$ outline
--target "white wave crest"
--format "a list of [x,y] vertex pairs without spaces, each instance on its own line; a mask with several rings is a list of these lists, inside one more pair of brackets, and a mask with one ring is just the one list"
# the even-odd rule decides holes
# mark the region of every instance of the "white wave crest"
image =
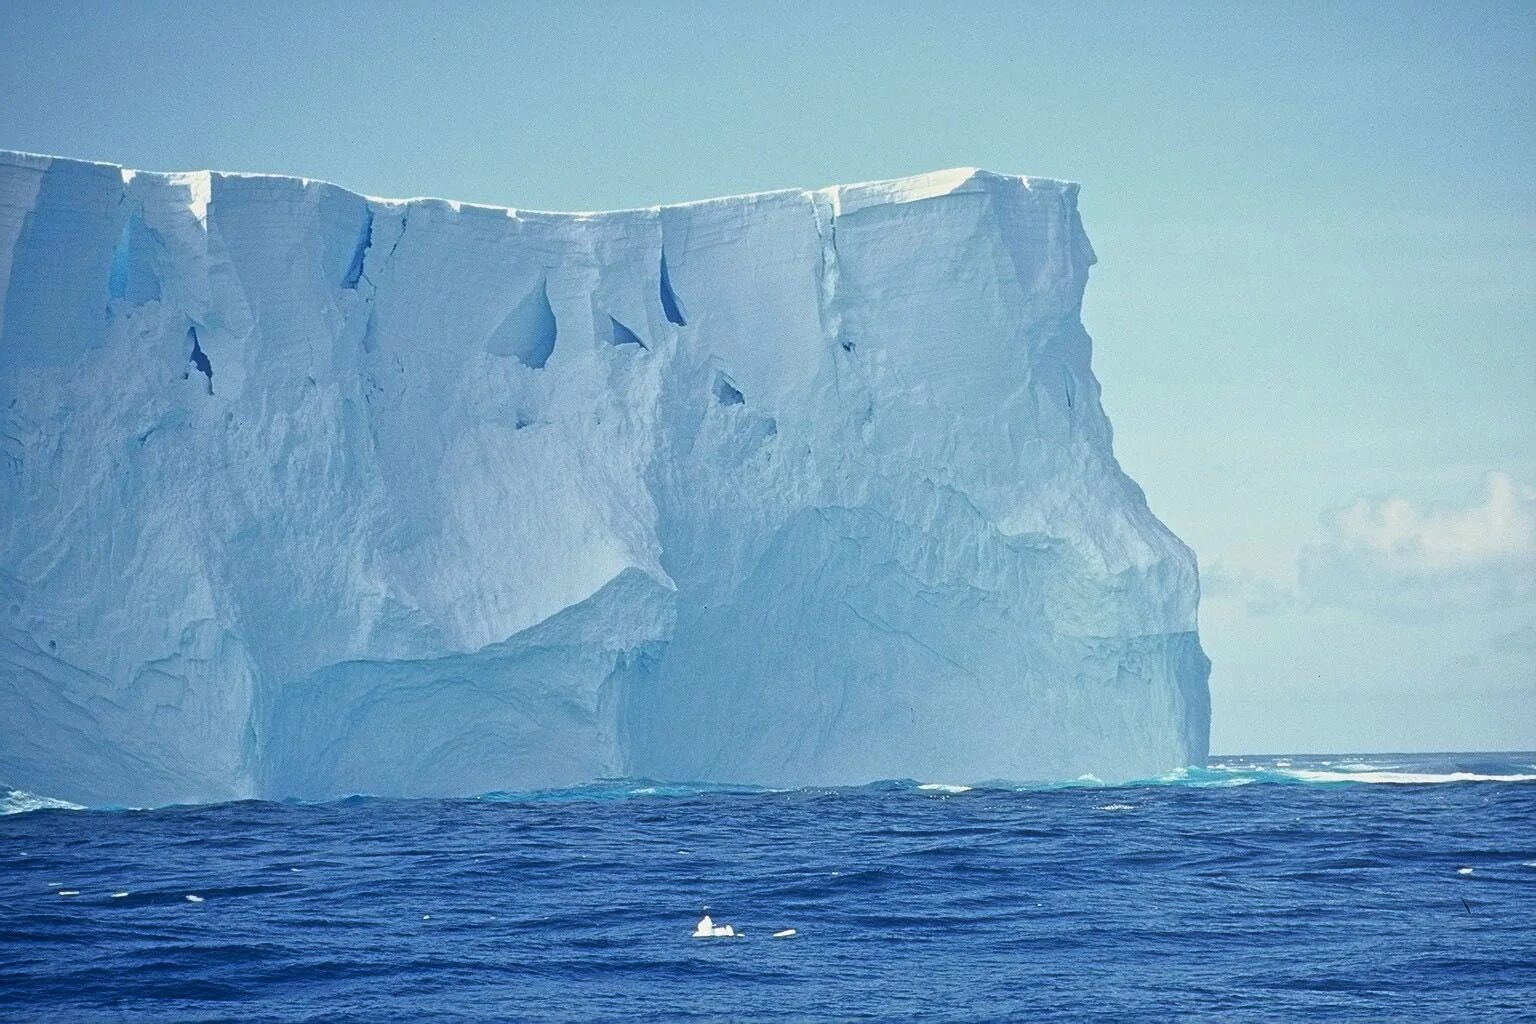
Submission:
[[17,814],[46,809],[85,810],[83,806],[66,801],[32,794],[25,791],[0,787],[0,815]]
[[1467,772],[1425,773],[1379,770],[1323,771],[1319,770],[1291,769],[1281,773],[1308,782],[1353,782],[1379,784],[1433,784],[1475,782],[1514,783],[1536,781],[1536,774],[1510,774],[1502,775]]

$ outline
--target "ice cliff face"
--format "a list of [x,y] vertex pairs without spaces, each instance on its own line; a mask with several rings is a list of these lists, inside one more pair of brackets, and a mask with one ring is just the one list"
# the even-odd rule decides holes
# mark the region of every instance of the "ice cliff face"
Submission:
[[1093,254],[1078,221],[1075,184],[959,170],[894,181],[603,214],[534,213],[429,200],[372,200],[320,182],[263,176],[137,173],[103,165],[0,152],[0,782],[72,800],[129,804],[287,795],[458,793],[561,785],[615,775],[778,784],[1144,776],[1204,759],[1208,733],[1207,662],[1196,639],[1196,565],[1115,462],[1078,308]]

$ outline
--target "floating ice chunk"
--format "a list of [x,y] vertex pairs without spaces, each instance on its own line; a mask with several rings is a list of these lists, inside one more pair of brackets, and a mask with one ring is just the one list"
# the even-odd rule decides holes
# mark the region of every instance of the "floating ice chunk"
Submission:
[[772,938],[777,939],[783,939],[797,936],[797,930],[793,928],[786,928],[772,933]]
[[202,896],[194,894],[186,894],[185,901],[193,903],[202,903],[206,901]]
[[741,933],[737,932],[731,924],[715,924],[711,916],[706,913],[698,923],[691,937],[696,938],[729,937],[741,937]]

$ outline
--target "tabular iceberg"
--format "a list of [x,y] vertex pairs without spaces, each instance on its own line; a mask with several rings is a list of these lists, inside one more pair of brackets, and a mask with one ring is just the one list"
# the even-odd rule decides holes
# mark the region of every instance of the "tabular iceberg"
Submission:
[[1079,307],[1093,253],[1078,221],[1075,184],[961,169],[890,181],[609,213],[550,214],[429,200],[381,201],[313,180],[213,173],[149,174],[97,163],[0,153],[0,446],[0,782],[70,800],[135,804],[273,796],[465,794],[627,776],[782,785],[855,783],[902,777],[956,781],[1142,777],[1206,758],[1209,666],[1196,637],[1196,564],[1115,462]]

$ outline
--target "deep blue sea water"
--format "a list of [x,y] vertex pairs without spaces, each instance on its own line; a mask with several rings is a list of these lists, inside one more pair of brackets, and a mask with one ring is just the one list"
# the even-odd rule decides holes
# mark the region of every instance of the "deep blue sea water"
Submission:
[[[608,1020],[893,1021],[1488,1021],[1536,1019],[1536,754],[1219,758],[1209,767],[1134,786],[1031,789],[892,784],[785,792],[613,782],[569,791],[456,800],[349,799],[323,804],[253,802],[129,811],[38,809],[26,794],[1,792],[0,879],[0,1019],[24,1021],[578,1021]],[[704,905],[746,937],[702,940],[689,937]]]

